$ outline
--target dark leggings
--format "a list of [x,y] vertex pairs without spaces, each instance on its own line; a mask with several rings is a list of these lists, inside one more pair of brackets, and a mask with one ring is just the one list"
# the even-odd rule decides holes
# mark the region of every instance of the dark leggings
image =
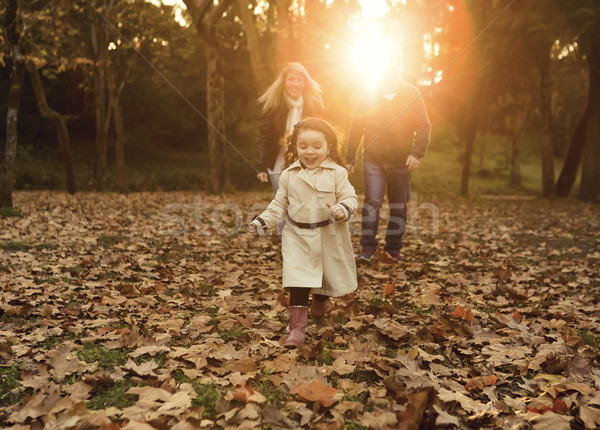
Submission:
[[[292,288],[289,288],[290,296],[290,306],[308,306],[309,302],[310,288],[305,288],[296,287]],[[325,301],[330,297],[323,295],[317,294],[313,294],[313,300],[321,301]]]

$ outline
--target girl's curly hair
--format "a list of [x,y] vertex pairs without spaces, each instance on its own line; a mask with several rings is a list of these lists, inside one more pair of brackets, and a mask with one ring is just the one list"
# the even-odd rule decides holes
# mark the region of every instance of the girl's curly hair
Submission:
[[306,118],[294,125],[292,134],[287,137],[287,145],[285,153],[286,168],[288,167],[298,159],[297,148],[297,141],[299,133],[303,130],[312,130],[320,132],[323,134],[327,143],[328,151],[327,156],[332,160],[344,168],[344,155],[341,142],[333,127],[329,123],[322,119],[316,118]]

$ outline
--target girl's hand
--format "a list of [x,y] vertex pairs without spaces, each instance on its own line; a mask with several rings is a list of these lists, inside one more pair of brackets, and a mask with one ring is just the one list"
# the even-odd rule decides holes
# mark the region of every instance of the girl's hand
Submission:
[[259,172],[257,175],[258,180],[263,183],[266,183],[268,180],[268,176],[267,172]]
[[344,210],[338,205],[334,205],[328,204],[327,205],[330,210],[330,215],[334,220],[338,221],[342,220],[346,218],[346,214]]
[[259,221],[255,220],[253,220],[248,226],[250,232],[257,236],[260,235],[259,231],[262,231],[262,226],[261,226]]

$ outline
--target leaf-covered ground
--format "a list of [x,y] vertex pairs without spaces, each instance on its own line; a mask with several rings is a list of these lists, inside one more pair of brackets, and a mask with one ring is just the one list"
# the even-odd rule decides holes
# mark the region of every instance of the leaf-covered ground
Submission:
[[[285,296],[281,294],[281,256],[277,237],[254,238],[243,228],[252,212],[267,205],[269,193],[209,196],[186,193],[143,193],[126,195],[83,193],[19,192],[14,196],[18,211],[0,213],[0,426],[21,429],[179,429],[212,428],[426,429],[441,428],[594,428],[600,425],[600,226],[598,206],[563,200],[481,198],[470,201],[430,196],[413,206],[401,264],[389,264],[383,254],[372,264],[358,266],[359,288],[355,294],[336,300],[327,318],[318,324],[311,321],[307,330],[308,343],[297,351],[280,347],[286,332]],[[358,249],[358,218],[352,223],[353,241]]]

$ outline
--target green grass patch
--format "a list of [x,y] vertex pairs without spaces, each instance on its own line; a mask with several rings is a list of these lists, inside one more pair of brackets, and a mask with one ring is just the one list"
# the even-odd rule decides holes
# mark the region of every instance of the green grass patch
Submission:
[[154,356],[147,353],[144,354],[139,356],[131,359],[138,365],[153,360],[160,366],[163,366],[165,362],[166,362],[168,358],[166,353],[161,353],[154,355]]
[[67,297],[69,301],[68,300],[67,306],[68,308],[72,308],[76,307],[82,303],[82,302],[78,300],[74,294],[69,294]]
[[432,315],[434,311],[434,309],[432,308],[425,308],[415,307],[411,310],[414,314],[423,315]]
[[359,383],[365,382],[370,384],[375,383],[381,380],[381,377],[378,376],[376,372],[372,370],[361,369],[357,369],[345,377]]
[[10,406],[19,403],[26,393],[21,388],[21,384],[19,383],[20,377],[20,371],[18,367],[14,365],[7,367],[0,367],[0,407]]
[[385,351],[384,356],[390,358],[397,358],[398,354],[398,349],[394,348],[389,348],[388,346]]
[[20,208],[8,207],[0,207],[0,218],[19,217],[21,216],[21,212]]
[[101,234],[97,239],[97,245],[101,246],[105,248],[110,248],[119,243],[127,241],[128,239],[126,236],[118,235]]
[[324,348],[326,348],[330,350],[346,350],[347,348],[347,346],[343,344],[336,344],[330,341],[326,341],[325,343],[324,341]]
[[37,244],[32,246],[32,248],[34,248],[38,250],[54,250],[59,248],[59,245],[55,243],[48,242],[44,242],[44,243]]
[[207,313],[209,315],[214,316],[218,313],[219,309],[220,308],[214,307],[208,307],[204,308],[203,312]]
[[132,327],[131,325],[121,320],[119,321],[117,321],[110,324],[110,327],[116,329],[131,329]]
[[58,244],[50,243],[46,243],[32,244],[25,241],[11,241],[9,242],[4,242],[0,243],[0,249],[13,252],[24,251],[28,251],[32,249],[39,250],[53,250],[58,248],[59,246]]
[[600,335],[597,334],[587,329],[577,329],[577,334],[581,339],[584,343],[586,345],[598,348],[600,347]]
[[54,348],[58,345],[62,343],[66,340],[71,340],[75,339],[78,335],[68,331],[64,331],[61,335],[55,336],[45,336],[43,340],[39,342],[35,345],[37,348],[41,348],[45,350],[50,350]]
[[97,386],[91,394],[91,398],[87,403],[87,407],[91,410],[101,410],[112,406],[121,409],[134,405],[137,401],[137,396],[132,394],[125,394],[132,387],[138,386],[139,384],[130,378],[123,378],[111,384],[101,384]]
[[367,430],[370,428],[361,425],[353,421],[352,421],[344,425],[344,430]]
[[32,248],[32,245],[24,241],[16,241],[12,242],[4,242],[0,243],[0,249],[11,252],[26,251],[27,251]]
[[111,350],[107,350],[103,345],[89,343],[84,345],[84,349],[78,352],[77,354],[80,359],[88,363],[98,363],[99,366],[107,370],[113,370],[116,366],[120,366],[125,364],[129,358],[129,351],[124,348],[119,348]]
[[284,407],[289,392],[284,384],[282,384],[278,387],[274,385],[271,381],[267,380],[261,380],[253,384],[253,388],[267,398],[268,401],[273,405],[279,407]]
[[218,331],[219,336],[226,342],[228,342],[234,340],[243,340],[246,335],[246,331],[242,329],[226,329]]
[[197,394],[196,398],[192,400],[192,406],[198,406],[202,405],[205,409],[203,415],[208,418],[212,418],[217,414],[215,409],[217,401],[222,400],[222,396],[214,384],[203,384],[195,383],[197,384],[192,384],[194,389]]
[[325,349],[317,359],[320,365],[332,365],[335,360],[333,356],[332,358],[331,351],[332,350],[326,349]]
[[213,296],[215,291],[215,287],[207,282],[203,282],[197,287],[201,294],[211,296]]
[[204,411],[203,416],[210,419],[216,415],[216,403],[223,398],[216,386],[212,384],[202,384],[188,377],[180,370],[176,370],[173,375],[173,379],[179,384],[184,383],[191,383],[193,388],[197,395],[197,397],[192,400],[192,406],[204,406],[205,410]]
[[81,375],[77,373],[73,373],[70,375],[65,377],[61,382],[61,384],[66,385],[71,385],[82,380],[82,375]]
[[366,406],[368,397],[368,392],[366,391],[360,393],[356,395],[352,395],[344,394],[342,401],[358,402]]
[[334,323],[344,326],[349,320],[349,318],[340,313],[340,314],[335,315],[333,318]]
[[87,270],[85,267],[79,266],[72,266],[74,267],[70,267],[67,269],[70,275],[75,278],[80,276],[81,274]]
[[381,307],[383,306],[385,302],[385,298],[384,298],[380,296],[375,296],[370,300],[370,304],[375,307]]

